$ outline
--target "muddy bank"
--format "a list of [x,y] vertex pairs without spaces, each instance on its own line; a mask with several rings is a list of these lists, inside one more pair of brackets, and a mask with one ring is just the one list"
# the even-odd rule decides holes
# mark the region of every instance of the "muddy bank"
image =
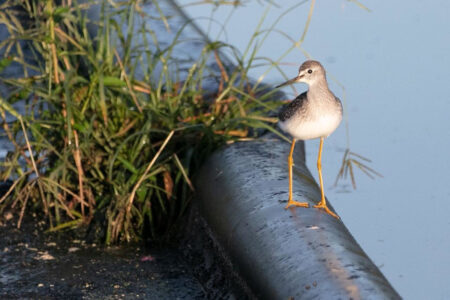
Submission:
[[198,243],[198,239],[209,240],[200,232],[195,233],[196,239],[187,238],[183,245],[183,251],[179,247],[150,248],[141,246],[111,247],[104,247],[94,244],[88,244],[71,232],[52,234],[43,232],[47,227],[43,224],[36,224],[29,219],[25,220],[20,230],[16,228],[14,219],[7,221],[2,217],[3,222],[0,227],[0,299],[22,299],[26,298],[39,299],[202,299],[235,299],[236,295],[245,296],[231,290],[232,282],[220,270],[216,259],[208,247],[208,241],[194,247],[190,242]]

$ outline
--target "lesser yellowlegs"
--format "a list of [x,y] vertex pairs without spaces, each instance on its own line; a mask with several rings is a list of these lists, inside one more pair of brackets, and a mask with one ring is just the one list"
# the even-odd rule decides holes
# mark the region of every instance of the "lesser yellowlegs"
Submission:
[[308,207],[308,203],[304,202],[297,202],[292,199],[292,179],[293,153],[296,140],[306,140],[320,138],[320,143],[317,164],[321,193],[321,199],[319,203],[313,207],[322,209],[329,214],[337,218],[340,218],[328,208],[324,193],[321,163],[322,152],[324,139],[330,135],[338,126],[342,119],[342,105],[340,100],[329,90],[326,78],[326,71],[318,61],[309,60],[300,65],[298,76],[278,86],[279,87],[297,82],[301,82],[306,83],[309,87],[308,91],[301,94],[292,101],[283,107],[279,115],[279,125],[282,130],[288,133],[293,137],[290,151],[288,159],[289,173],[289,198],[285,209],[291,206]]

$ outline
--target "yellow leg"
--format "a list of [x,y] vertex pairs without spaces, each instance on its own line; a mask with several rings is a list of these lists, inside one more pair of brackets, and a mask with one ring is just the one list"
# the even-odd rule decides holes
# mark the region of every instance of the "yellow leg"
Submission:
[[293,154],[296,141],[294,138],[292,141],[290,153],[288,157],[289,177],[289,197],[287,205],[286,204],[285,209],[289,208],[290,206],[305,207],[309,207],[309,204],[305,202],[298,202],[293,200],[292,193],[292,182],[293,176],[292,172],[293,162]]
[[326,203],[326,201],[324,193],[323,183],[322,172],[321,162],[322,152],[324,139],[322,136],[320,139],[320,143],[318,155],[317,165],[319,176],[320,185],[321,191],[321,200],[318,204],[313,207],[318,208],[320,208],[332,216],[338,219],[339,219],[339,217],[329,209]]

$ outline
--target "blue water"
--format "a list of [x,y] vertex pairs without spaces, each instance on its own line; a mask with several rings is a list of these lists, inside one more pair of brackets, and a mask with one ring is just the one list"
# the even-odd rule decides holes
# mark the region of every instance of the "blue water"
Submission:
[[[450,160],[448,152],[450,145],[450,38],[450,1],[367,1],[361,2],[370,8],[370,13],[351,1],[317,1],[309,28],[301,48],[294,50],[282,60],[282,69],[291,77],[296,76],[298,67],[305,59],[304,51],[323,63],[328,72],[331,89],[342,99],[343,91],[331,78],[335,78],[345,86],[351,150],[368,157],[374,162],[369,165],[383,174],[384,178],[373,181],[356,170],[357,190],[353,191],[348,181],[333,186],[346,145],[345,123],[325,141],[323,161],[324,179],[328,198],[354,236],[392,284],[405,299],[450,299]],[[235,10],[225,27],[226,35],[220,36],[243,52],[268,4],[263,1],[250,1],[245,6]],[[276,28],[298,40],[302,34],[310,4],[309,1],[288,13]],[[272,33],[258,52],[258,56],[275,60],[291,46],[291,42],[280,34]],[[213,39],[218,35],[222,27],[201,17],[211,17],[212,5],[185,6],[188,12]],[[285,9],[301,1],[284,0],[281,7],[271,6],[263,27],[267,28]],[[307,141],[306,146],[308,167],[317,176],[315,163],[319,141]],[[279,84],[285,79],[273,68],[263,79],[264,83]],[[224,23],[232,7],[224,6],[214,12],[213,18]],[[268,66],[251,70],[252,78],[261,78]],[[301,84],[295,87],[299,93],[307,88]],[[284,88],[292,98],[295,94],[292,89]],[[196,2],[184,0],[180,4]]]

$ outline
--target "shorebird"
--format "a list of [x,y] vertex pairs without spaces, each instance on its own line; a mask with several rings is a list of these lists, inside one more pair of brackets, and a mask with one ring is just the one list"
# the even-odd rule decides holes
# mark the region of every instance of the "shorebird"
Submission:
[[309,60],[300,65],[298,76],[279,85],[276,88],[298,82],[306,83],[308,86],[308,91],[304,92],[283,107],[279,115],[279,125],[282,130],[292,136],[292,142],[288,158],[289,176],[289,197],[286,209],[292,206],[305,207],[309,206],[307,202],[297,202],[292,199],[292,181],[293,153],[296,140],[306,140],[320,138],[320,143],[317,162],[321,193],[321,200],[315,207],[323,210],[332,216],[339,219],[337,215],[328,208],[324,193],[321,162],[324,139],[330,135],[338,126],[342,119],[342,105],[340,100],[329,90],[326,78],[326,72],[324,68],[318,61]]

